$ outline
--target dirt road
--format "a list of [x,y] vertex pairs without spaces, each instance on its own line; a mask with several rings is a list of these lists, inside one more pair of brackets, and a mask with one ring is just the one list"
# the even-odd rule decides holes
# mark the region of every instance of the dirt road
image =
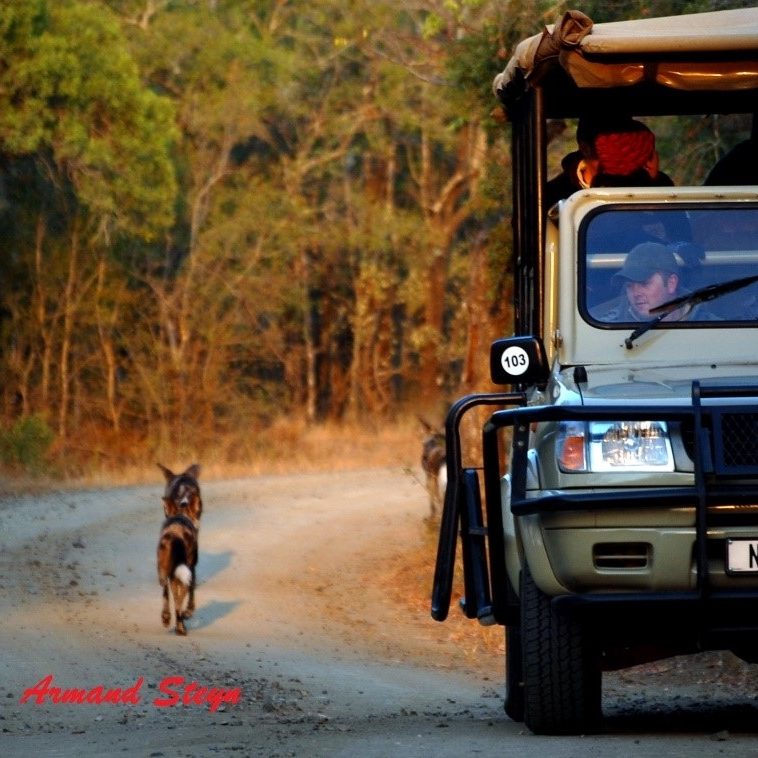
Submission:
[[[667,756],[758,755],[758,679],[752,669],[725,654],[663,663],[606,677],[604,709],[608,717],[605,733],[591,737],[537,738],[505,717],[502,710],[502,656],[491,646],[479,647],[455,627],[431,621],[426,603],[400,602],[397,589],[387,587],[386,577],[426,538],[424,491],[411,474],[398,470],[268,477],[205,483],[197,611],[183,639],[163,629],[160,622],[160,593],[155,574],[154,553],[161,516],[159,472],[155,486],[66,492],[0,499],[0,755],[100,755],[195,756],[229,752],[257,756],[457,756],[473,754],[541,756]],[[52,688],[115,691],[116,703],[56,704],[38,696],[45,678]]]

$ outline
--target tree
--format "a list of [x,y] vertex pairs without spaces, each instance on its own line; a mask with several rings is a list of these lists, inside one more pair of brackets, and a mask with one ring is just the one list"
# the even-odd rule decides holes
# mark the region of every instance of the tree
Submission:
[[[171,222],[176,185],[169,151],[174,133],[170,104],[143,87],[117,23],[103,8],[87,3],[50,4],[41,0],[2,3],[2,56],[0,60],[0,153],[3,159],[6,194],[2,223],[6,245],[3,275],[15,277],[16,301],[26,306],[11,315],[12,324],[34,312],[36,329],[18,328],[26,344],[13,344],[13,352],[23,356],[24,373],[10,378],[10,385],[23,394],[21,402],[26,409],[50,413],[57,408],[58,433],[65,438],[77,357],[97,348],[86,331],[76,332],[84,300],[93,284],[93,260],[119,235],[155,239]],[[34,402],[27,397],[34,374],[39,392]],[[51,395],[54,378],[57,386],[56,398]]]

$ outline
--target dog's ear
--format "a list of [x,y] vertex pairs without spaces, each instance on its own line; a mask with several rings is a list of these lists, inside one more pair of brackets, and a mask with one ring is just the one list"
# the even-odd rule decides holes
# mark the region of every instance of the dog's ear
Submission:
[[200,469],[200,465],[195,463],[188,467],[184,473],[189,476],[195,479],[199,479]]
[[166,467],[160,463],[157,463],[157,465],[162,471],[167,481],[171,481],[175,476],[173,472]]
[[198,493],[198,496],[191,499],[188,510],[191,518],[196,525],[198,525],[202,515],[202,501]]

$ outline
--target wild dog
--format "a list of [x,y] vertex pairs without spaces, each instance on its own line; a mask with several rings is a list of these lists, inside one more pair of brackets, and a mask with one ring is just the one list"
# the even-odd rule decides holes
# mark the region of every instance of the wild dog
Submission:
[[423,418],[418,417],[427,434],[423,441],[422,446],[421,466],[425,474],[426,482],[426,489],[429,497],[430,509],[430,518],[435,518],[438,510],[442,505],[447,483],[446,450],[445,436],[444,432],[436,429]]
[[173,598],[176,625],[175,630],[177,635],[186,635],[185,620],[191,616],[195,608],[194,595],[198,554],[198,534],[203,505],[198,481],[200,466],[194,463],[181,474],[176,474],[158,462],[166,480],[163,502],[165,519],[162,525],[157,550],[157,565],[159,582],[163,589],[163,605],[161,617],[163,625],[168,628],[170,621],[169,592]]

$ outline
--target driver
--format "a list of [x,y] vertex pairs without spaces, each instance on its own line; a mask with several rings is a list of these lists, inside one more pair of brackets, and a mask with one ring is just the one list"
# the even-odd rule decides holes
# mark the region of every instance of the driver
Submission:
[[[628,254],[621,270],[614,275],[611,281],[614,286],[621,286],[623,291],[619,297],[594,309],[592,313],[593,317],[601,321],[611,322],[649,321],[657,317],[649,312],[656,307],[672,300],[680,295],[680,269],[673,252],[665,245],[653,242],[644,242],[633,247]],[[684,304],[682,306],[664,316],[661,321],[672,321],[694,319],[697,311],[697,320],[712,320],[712,316],[702,311],[701,306]]]

